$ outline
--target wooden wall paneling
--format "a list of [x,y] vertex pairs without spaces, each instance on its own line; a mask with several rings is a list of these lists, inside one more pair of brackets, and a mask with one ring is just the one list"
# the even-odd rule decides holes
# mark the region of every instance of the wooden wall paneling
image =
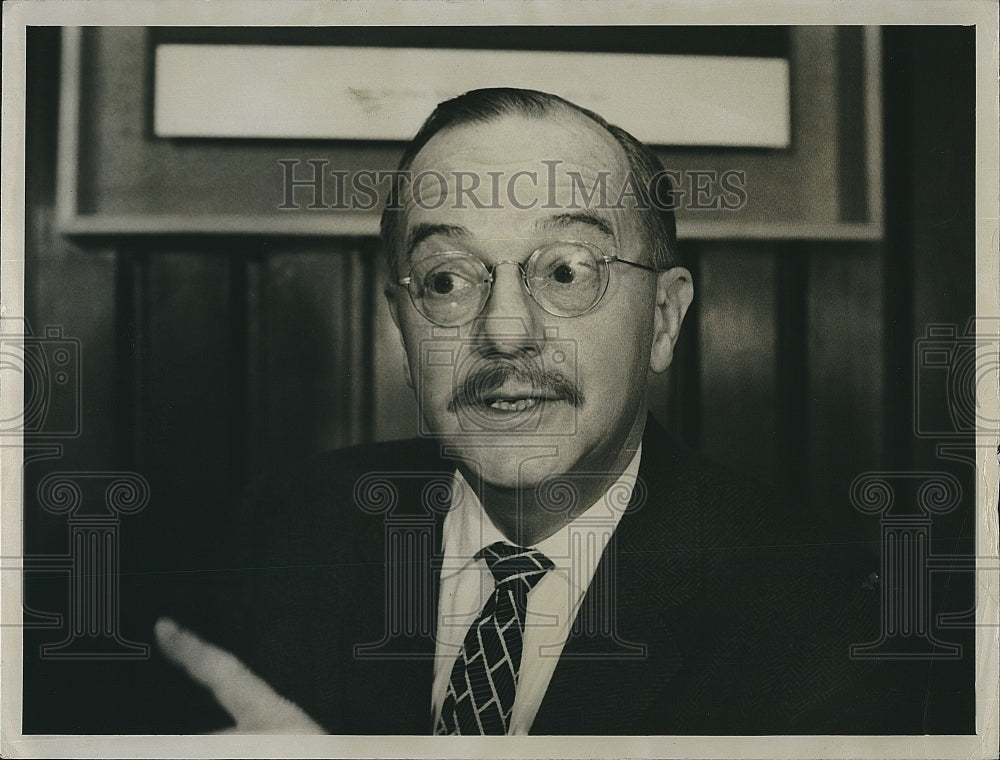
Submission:
[[118,251],[119,262],[116,297],[119,313],[116,320],[115,331],[118,337],[118,354],[120,361],[120,371],[116,383],[120,398],[120,407],[124,422],[121,434],[121,444],[127,448],[129,465],[134,468],[138,466],[139,453],[143,448],[144,395],[142,391],[144,372],[144,354],[146,330],[145,295],[145,268],[146,256],[142,246],[137,250],[124,241],[120,241]]
[[370,439],[370,371],[371,307],[368,284],[371,275],[370,244],[365,251],[349,239],[341,242],[342,249],[335,253],[339,260],[340,272],[336,290],[328,294],[326,303],[335,314],[339,332],[334,350],[338,390],[334,397],[336,421],[328,447],[343,447]]
[[776,371],[777,345],[776,316],[776,254],[772,246],[734,243],[704,244],[699,258],[700,302],[698,333],[700,338],[701,404],[700,438],[702,451],[710,457],[773,484],[778,473],[776,421]]
[[[981,494],[986,485],[976,477],[975,458],[996,455],[997,420],[976,412],[973,399],[980,393],[994,391],[998,381],[997,348],[1000,343],[1000,323],[993,314],[969,332],[969,319],[976,313],[975,278],[976,175],[975,42],[972,27],[954,27],[942,30],[915,29],[912,37],[914,70],[913,113],[927,116],[913,119],[914,189],[911,221],[913,228],[913,369],[914,407],[921,407],[921,438],[914,438],[913,455],[916,469],[949,472],[961,483],[960,499],[952,510],[934,518],[931,549],[936,556],[974,556],[980,521],[976,519],[978,486],[978,504],[997,494]],[[938,603],[974,618],[976,601],[973,573],[960,571],[937,573],[935,592]],[[960,698],[953,698],[954,710],[970,710],[974,656],[965,655],[966,681],[947,685]],[[952,356],[946,367],[932,367],[916,352],[921,344],[934,343]],[[962,642],[966,652],[973,651],[972,628],[946,630],[948,640]],[[930,325],[951,325],[955,338],[929,342],[926,337]],[[948,58],[949,66],[935,68],[921,53],[932,47]],[[992,354],[986,358],[975,359],[975,345],[985,346]],[[977,437],[972,426],[981,426]]]
[[776,250],[776,310],[775,317],[777,338],[776,371],[776,408],[775,413],[778,471],[776,485],[795,503],[802,504],[808,500],[810,471],[807,453],[809,419],[807,403],[809,355],[807,341],[807,315],[809,252],[807,245],[800,243],[783,243]]
[[[55,349],[71,349],[67,383],[49,385],[49,406],[39,427],[53,434],[75,429],[76,435],[50,437],[44,448],[55,447],[56,455],[25,466],[23,486],[23,551],[29,565],[51,568],[24,574],[23,718],[21,728],[27,734],[113,730],[114,721],[128,710],[128,695],[118,686],[135,672],[110,662],[91,663],[41,658],[39,648],[66,640],[71,589],[69,572],[52,572],[52,564],[69,555],[69,515],[45,512],[38,499],[38,483],[49,473],[131,470],[132,461],[128,427],[128,395],[118,383],[124,367],[118,328],[123,312],[118,298],[123,261],[113,241],[99,240],[77,246],[57,234],[55,214],[56,132],[58,126],[60,29],[33,26],[27,30],[26,141],[24,315],[38,342],[32,350],[50,369]],[[149,514],[145,510],[121,520],[120,543],[134,548]],[[136,628],[123,593],[119,633],[131,641],[145,641],[144,632]],[[86,488],[87,480],[80,480],[87,508],[100,505],[101,490]],[[26,401],[44,388],[28,382]],[[42,452],[29,443],[25,451],[25,461]],[[50,615],[63,615],[58,627],[39,627],[55,621]],[[47,327],[63,331],[61,336],[46,336]],[[107,700],[93,698],[95,692],[108,696]]]
[[[226,258],[168,250],[160,259],[141,244],[137,253],[127,240],[107,240],[81,248],[55,238],[48,247],[29,244],[27,282],[29,314],[40,324],[62,324],[66,336],[80,341],[81,425],[79,438],[65,440],[62,457],[30,467],[27,474],[25,511],[31,554],[62,554],[69,551],[67,517],[44,514],[33,499],[39,475],[49,471],[102,472],[136,471],[150,482],[151,501],[143,510],[119,518],[117,550],[119,561],[118,633],[131,642],[150,643],[154,617],[171,611],[209,555],[202,547],[219,533],[218,519],[229,496],[226,389],[228,368],[226,325]],[[25,648],[25,729],[28,733],[149,731],[156,725],[157,695],[183,679],[161,660],[70,661],[41,658],[38,646],[64,640],[67,630],[29,632]],[[69,578],[48,573],[40,596],[28,594],[45,611],[69,612]],[[214,714],[209,699],[196,695],[183,705],[193,716]],[[100,489],[84,489],[86,509],[100,509]]]
[[241,460],[245,469],[240,480],[246,484],[256,474],[261,472],[266,463],[265,437],[267,428],[266,401],[266,266],[262,252],[265,246],[259,244],[247,245],[239,271],[242,313],[238,321],[237,345],[242,356],[243,398],[241,427],[243,436]]
[[[123,300],[130,303],[132,323],[127,332],[134,336],[133,385],[135,428],[134,468],[148,479],[151,491],[150,504],[127,528],[121,552],[123,608],[143,641],[151,641],[153,621],[168,614],[199,631],[212,631],[217,624],[217,609],[195,604],[205,583],[222,582],[219,570],[225,570],[245,477],[240,420],[244,413],[244,360],[238,340],[242,301],[233,291],[241,282],[242,250],[226,241],[168,240],[123,240],[132,249],[132,272],[123,284]],[[133,670],[123,669],[120,675],[132,695],[120,719],[128,725],[156,728],[155,697],[144,693]],[[149,663],[155,672],[142,674],[169,688],[184,689],[183,681],[159,659]],[[200,696],[184,706],[198,722],[217,712],[209,698]]]
[[911,44],[912,29],[905,27],[888,27],[883,30],[883,79],[885,106],[885,150],[886,174],[894,179],[886,186],[886,240],[884,252],[885,282],[884,294],[886,339],[884,349],[886,359],[885,398],[885,449],[883,455],[887,467],[895,469],[911,468],[913,460],[913,391],[912,356],[914,328],[912,275],[915,234],[912,205],[916,191],[913,137],[913,124],[917,117],[913,102],[913,65],[918,53]]
[[371,251],[346,240],[337,246],[290,245],[266,254],[265,385],[267,432],[272,467],[318,451],[360,442],[370,437],[371,395],[370,354],[372,302],[367,290],[371,277]]
[[265,255],[266,278],[265,357],[265,404],[268,469],[317,449],[322,431],[336,423],[335,399],[340,391],[337,372],[338,322],[332,282],[338,281],[341,271],[340,260],[337,256],[267,248]]
[[348,384],[348,391],[345,395],[345,418],[349,420],[348,428],[351,432],[350,443],[373,441],[374,432],[372,379],[375,296],[372,285],[375,278],[376,260],[380,255],[377,240],[363,241],[353,241],[347,264],[347,286],[349,290],[349,307],[346,316],[351,326],[349,330],[351,337],[346,367]]
[[[942,561],[976,555],[977,532],[983,529],[983,520],[977,517],[977,505],[989,505],[997,495],[976,472],[975,459],[996,455],[998,425],[994,415],[977,413],[974,400],[979,393],[994,393],[998,381],[997,348],[1000,343],[1000,325],[994,313],[970,330],[969,320],[976,312],[976,144],[975,29],[958,26],[945,28],[915,28],[911,39],[913,68],[912,112],[914,181],[910,222],[913,228],[913,359],[914,407],[921,406],[920,437],[913,440],[914,469],[949,473],[961,483],[958,503],[950,511],[934,517],[930,551]],[[978,573],[956,570],[934,574],[931,594],[938,608],[953,611],[957,619],[941,631],[941,638],[963,645],[961,667],[935,672],[936,688],[928,701],[953,726],[959,716],[969,732],[973,731],[976,701],[973,686],[985,652],[975,647]],[[946,367],[930,366],[917,347],[931,342],[952,355]],[[929,325],[951,325],[955,339],[927,341]],[[933,66],[925,51],[936,50],[946,65]],[[977,343],[991,352],[986,358],[974,359]],[[910,430],[919,429],[911,417]],[[980,558],[977,566],[992,564]],[[994,237],[992,255],[998,255]]]
[[803,254],[808,260],[808,373],[805,379],[808,390],[808,435],[805,440],[808,459],[808,501],[817,521],[824,525],[831,539],[877,538],[878,521],[858,512],[850,502],[850,486],[854,478],[864,473],[881,469],[884,442],[883,411],[884,386],[883,327],[883,270],[880,246],[861,243],[855,246],[810,244]]
[[[966,325],[975,311],[975,31],[973,27],[888,27],[883,30],[886,116],[886,173],[895,180],[887,185],[886,297],[886,458],[892,469],[931,474],[945,472],[958,479],[962,491],[954,509],[932,517],[930,553],[945,565],[952,554],[967,557],[975,555],[977,490],[980,486],[970,460],[975,440],[971,430],[955,423],[950,407],[956,390],[949,383],[963,375],[965,394],[975,389]],[[957,724],[974,731],[976,658],[973,619],[976,601],[975,573],[961,570],[934,573],[930,579],[934,609],[966,614],[965,623],[937,631],[939,639],[963,645],[962,660],[933,668],[928,686],[928,711],[941,717],[953,733]],[[938,354],[952,357],[946,364],[927,367],[918,351],[920,345],[934,344]],[[930,325],[948,325],[954,334],[927,341],[927,330]],[[917,503],[916,488],[896,501],[912,509]],[[978,380],[996,383],[996,374],[981,366]],[[980,442],[992,456],[996,442],[991,434]],[[941,728],[930,724],[931,734]]]
[[[138,468],[148,476],[154,493],[150,508],[162,511],[164,520],[172,515],[179,539],[185,530],[213,528],[212,521],[220,519],[237,489],[237,455],[231,435],[237,381],[233,376],[231,285],[231,263],[228,255],[171,245],[141,252],[137,307],[140,314],[138,396],[140,406]],[[169,562],[172,551],[164,546],[162,560]]]
[[[317,305],[322,310],[329,310],[332,317],[333,341],[329,348],[332,356],[331,368],[334,374],[331,398],[333,416],[329,423],[328,431],[320,437],[320,448],[337,448],[352,442],[356,433],[352,428],[353,417],[351,413],[352,387],[350,376],[352,369],[351,362],[355,340],[353,314],[356,305],[352,301],[353,291],[351,259],[354,252],[350,250],[348,241],[336,254],[338,271],[335,280],[335,290],[331,290],[317,294]],[[318,352],[328,350],[320,343],[313,348]]]
[[[959,360],[948,367],[922,367],[916,352],[930,325],[948,325],[955,338],[936,341],[944,349],[951,343],[956,361],[970,338],[964,333],[975,310],[975,143],[974,30],[970,27],[889,28],[884,29],[886,121],[886,150],[887,170],[897,178],[887,194],[886,298],[886,459],[896,467],[928,471],[947,470],[959,478],[963,489],[961,504],[952,512],[935,517],[935,551],[966,553],[973,552],[975,489],[974,469],[961,453],[969,454],[974,441],[971,431],[956,426],[948,406],[954,394],[948,383],[961,368]],[[941,66],[935,66],[924,54],[929,48],[940,51]],[[958,459],[949,460],[938,451],[942,444]],[[914,412],[921,408],[920,431]]]
[[[37,412],[27,430],[44,431],[53,437],[30,440],[25,452],[25,462],[40,452],[39,447],[57,446],[57,454],[26,465],[24,486],[26,530],[24,550],[29,553],[57,553],[66,551],[67,517],[42,510],[36,496],[39,480],[50,472],[118,469],[127,465],[128,455],[121,443],[122,416],[116,383],[119,366],[115,336],[117,257],[113,249],[99,248],[82,251],[71,245],[56,243],[30,252],[25,261],[25,312],[33,336],[25,343],[25,407]],[[68,350],[69,362],[64,365],[54,364],[56,350]],[[65,368],[67,380],[59,383],[56,375]]]
[[[913,227],[913,335],[914,408],[921,408],[921,438],[914,438],[914,456],[917,467],[951,470],[963,483],[962,505],[937,520],[942,552],[973,553],[975,485],[972,447],[977,443],[972,427],[977,424],[991,431],[978,440],[979,445],[994,449],[997,421],[978,416],[972,399],[998,381],[995,352],[1000,340],[1000,323],[994,314],[977,326],[979,335],[969,332],[971,318],[976,314],[975,224],[976,130],[975,87],[975,37],[971,26],[931,30],[915,29],[912,37],[914,74],[913,113],[926,115],[913,121],[914,189],[910,222]],[[921,343],[934,343],[952,354],[948,367],[929,367],[918,352]],[[949,67],[935,67],[920,53],[932,46],[949,57]],[[946,325],[953,331],[954,339],[926,340],[930,325]],[[994,352],[994,360],[975,361],[973,351],[977,341]],[[951,453],[938,453],[943,445]]]

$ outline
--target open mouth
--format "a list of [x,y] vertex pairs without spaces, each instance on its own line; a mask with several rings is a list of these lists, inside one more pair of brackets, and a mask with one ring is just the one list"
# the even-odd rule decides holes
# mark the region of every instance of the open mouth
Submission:
[[538,405],[542,400],[536,397],[517,397],[513,398],[501,397],[484,399],[483,403],[491,409],[502,411],[517,412],[523,412],[531,409]]
[[517,413],[531,410],[547,402],[562,400],[558,394],[551,390],[520,386],[520,387],[508,385],[481,394],[473,400],[477,406],[496,411]]
[[486,366],[472,373],[456,386],[455,393],[448,405],[448,410],[455,413],[464,407],[467,412],[483,414],[485,419],[497,422],[508,420],[513,424],[516,419],[524,419],[525,413],[539,414],[547,404],[564,403],[574,406],[579,406],[583,398],[578,388],[560,372],[539,372],[507,364]]

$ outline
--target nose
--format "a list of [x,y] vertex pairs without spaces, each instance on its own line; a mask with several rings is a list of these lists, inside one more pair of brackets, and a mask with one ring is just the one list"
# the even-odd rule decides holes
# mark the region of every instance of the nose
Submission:
[[524,283],[521,263],[514,261],[502,261],[495,263],[492,270],[493,280],[490,295],[483,310],[471,325],[471,335],[493,344],[506,344],[529,348],[537,348],[534,340],[543,333],[542,311],[529,293]]

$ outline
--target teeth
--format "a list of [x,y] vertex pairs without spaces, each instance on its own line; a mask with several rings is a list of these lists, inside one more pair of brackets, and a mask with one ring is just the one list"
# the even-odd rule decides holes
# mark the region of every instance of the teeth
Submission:
[[535,406],[537,402],[535,399],[527,398],[514,401],[499,399],[490,403],[489,406],[494,409],[506,411],[516,411],[518,412],[527,410]]

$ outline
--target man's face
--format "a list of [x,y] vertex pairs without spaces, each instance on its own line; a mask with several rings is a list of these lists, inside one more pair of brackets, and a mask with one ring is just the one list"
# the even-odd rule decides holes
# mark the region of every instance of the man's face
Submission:
[[[498,489],[534,487],[546,474],[619,472],[631,457],[645,421],[645,390],[657,321],[657,274],[620,264],[611,264],[608,288],[598,306],[578,317],[559,317],[545,312],[526,290],[515,262],[524,264],[538,247],[558,241],[585,241],[621,258],[649,265],[651,260],[633,210],[609,208],[596,193],[588,204],[579,190],[592,188],[607,171],[608,199],[616,200],[628,166],[622,150],[609,134],[579,113],[558,111],[539,119],[515,116],[449,129],[435,135],[417,155],[411,168],[413,178],[432,172],[431,178],[414,184],[419,202],[407,192],[400,252],[400,276],[428,257],[451,251],[470,253],[495,270],[492,292],[481,314],[460,327],[436,327],[415,308],[403,287],[390,289],[390,304],[403,341],[425,431],[437,437],[447,453],[466,460],[470,471]],[[459,190],[474,187],[478,203]]]

